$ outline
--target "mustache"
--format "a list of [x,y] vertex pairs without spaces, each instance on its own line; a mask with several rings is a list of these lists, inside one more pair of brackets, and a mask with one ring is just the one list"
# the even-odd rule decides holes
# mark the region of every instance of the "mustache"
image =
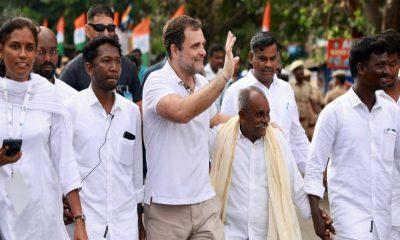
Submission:
[[39,66],[42,67],[47,66],[51,66],[53,68],[57,67],[55,66],[56,65],[51,62],[47,61],[43,63]]

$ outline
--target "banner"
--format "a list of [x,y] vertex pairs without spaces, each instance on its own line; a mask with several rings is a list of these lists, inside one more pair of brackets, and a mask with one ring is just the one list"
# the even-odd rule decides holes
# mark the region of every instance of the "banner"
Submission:
[[349,69],[349,61],[350,51],[352,40],[350,39],[336,38],[338,39],[328,39],[327,50],[327,67],[330,69]]

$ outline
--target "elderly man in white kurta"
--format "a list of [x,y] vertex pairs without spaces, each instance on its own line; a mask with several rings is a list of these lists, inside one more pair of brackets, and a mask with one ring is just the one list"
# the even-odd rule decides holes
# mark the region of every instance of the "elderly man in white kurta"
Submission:
[[288,145],[281,130],[269,125],[269,104],[263,92],[256,87],[250,87],[242,90],[239,96],[239,117],[234,117],[220,128],[216,136],[216,141],[210,140],[210,145],[214,146],[213,157],[213,163],[211,171],[211,180],[217,195],[222,203],[221,217],[225,225],[225,238],[231,240],[298,239],[302,239],[294,205],[298,206],[304,218],[310,218],[310,209],[306,194],[303,189],[303,180],[294,160]]

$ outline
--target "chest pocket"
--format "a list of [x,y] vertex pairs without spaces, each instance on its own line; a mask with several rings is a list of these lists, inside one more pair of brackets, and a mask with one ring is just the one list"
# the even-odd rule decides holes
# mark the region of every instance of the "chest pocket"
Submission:
[[133,161],[134,147],[135,141],[133,138],[132,140],[121,137],[119,140],[118,144],[119,146],[118,156],[119,160],[120,163],[126,166],[131,166]]
[[382,152],[384,161],[392,161],[394,158],[394,150],[397,133],[394,130],[390,129],[385,129],[382,140],[383,146]]

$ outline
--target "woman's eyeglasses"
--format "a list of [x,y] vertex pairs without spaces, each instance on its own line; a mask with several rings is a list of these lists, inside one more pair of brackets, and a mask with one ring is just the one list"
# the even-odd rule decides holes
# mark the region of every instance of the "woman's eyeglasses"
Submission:
[[97,24],[89,23],[87,24],[94,28],[94,30],[98,32],[103,32],[106,28],[108,32],[114,32],[116,27],[116,25],[114,24],[105,25],[103,24]]

